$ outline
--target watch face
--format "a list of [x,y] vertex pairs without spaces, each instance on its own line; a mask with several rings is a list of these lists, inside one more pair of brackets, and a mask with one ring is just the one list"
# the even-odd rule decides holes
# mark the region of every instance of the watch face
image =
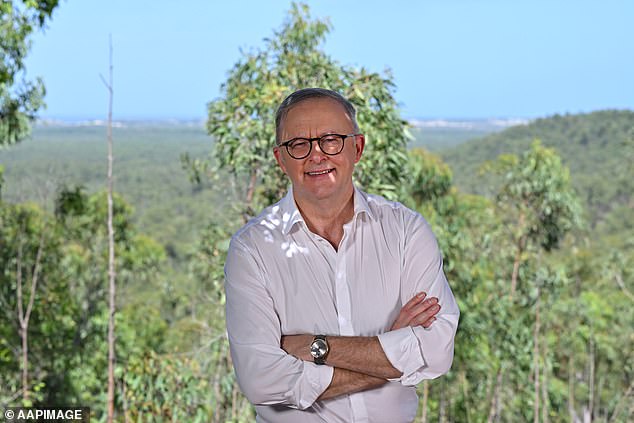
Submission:
[[311,355],[315,358],[321,358],[325,356],[327,352],[327,345],[325,341],[321,339],[317,339],[312,342],[312,343],[310,347],[310,351]]

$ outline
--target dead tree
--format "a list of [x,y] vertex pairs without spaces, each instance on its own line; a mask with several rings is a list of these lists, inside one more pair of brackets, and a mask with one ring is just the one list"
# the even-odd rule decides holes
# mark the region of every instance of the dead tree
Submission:
[[109,250],[108,269],[109,291],[109,314],[108,337],[108,365],[107,422],[112,423],[114,416],[114,400],[115,390],[114,369],[116,360],[115,351],[115,342],[116,284],[115,253],[113,219],[113,151],[112,128],[113,90],[113,55],[112,38],[110,35],[109,44],[109,80],[107,81],[101,76],[102,80],[109,92],[109,99],[107,132],[108,154],[107,185],[107,202],[108,212],[107,221]]

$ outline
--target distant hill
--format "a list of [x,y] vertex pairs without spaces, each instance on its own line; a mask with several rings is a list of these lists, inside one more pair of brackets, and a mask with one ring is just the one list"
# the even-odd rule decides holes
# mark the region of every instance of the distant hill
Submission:
[[473,139],[458,146],[443,150],[439,153],[453,170],[455,184],[465,192],[487,195],[496,182],[491,175],[479,175],[479,168],[485,161],[494,159],[502,153],[520,153],[528,148],[534,139],[540,139],[544,145],[555,149],[570,170],[573,184],[584,203],[591,223],[597,224],[607,217],[609,213],[624,208],[630,211],[633,205],[634,177],[634,112],[626,110],[606,110],[586,114],[568,115],[557,115],[536,120],[526,125],[515,126],[500,132]]
[[527,124],[529,121],[525,119],[513,118],[507,118],[503,119],[482,119],[460,120],[432,119],[414,119],[409,121],[411,127],[410,131],[413,137],[409,144],[410,148],[422,147],[430,151],[436,152],[459,145],[464,142],[477,137],[482,137],[491,133],[501,131],[509,127],[517,125]]

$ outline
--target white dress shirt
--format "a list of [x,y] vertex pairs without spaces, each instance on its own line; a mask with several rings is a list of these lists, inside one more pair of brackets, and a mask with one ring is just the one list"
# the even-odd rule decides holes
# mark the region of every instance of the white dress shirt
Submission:
[[[266,423],[303,422],[411,422],[415,419],[418,403],[415,385],[424,379],[436,378],[449,370],[453,359],[454,337],[458,324],[459,310],[442,269],[442,258],[435,238],[428,224],[421,215],[395,202],[354,189],[354,217],[344,225],[344,234],[337,251],[327,240],[309,231],[293,199],[292,188],[281,201],[267,208],[232,237],[225,267],[226,317],[231,353],[238,383],[242,391],[256,408],[258,422]],[[377,388],[322,401],[315,401],[330,385],[334,368],[300,360],[282,350],[280,346],[281,335],[316,334],[351,336],[377,336],[388,359],[404,375]],[[441,309],[430,328],[410,327],[389,331],[403,305],[421,291],[438,298]]]

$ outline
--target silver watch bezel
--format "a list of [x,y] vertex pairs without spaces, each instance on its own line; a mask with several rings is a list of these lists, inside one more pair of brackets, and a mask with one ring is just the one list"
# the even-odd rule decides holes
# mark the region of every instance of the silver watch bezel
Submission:
[[328,354],[329,350],[329,346],[324,336],[320,336],[314,338],[310,345],[310,353],[314,360],[320,361],[324,359]]

